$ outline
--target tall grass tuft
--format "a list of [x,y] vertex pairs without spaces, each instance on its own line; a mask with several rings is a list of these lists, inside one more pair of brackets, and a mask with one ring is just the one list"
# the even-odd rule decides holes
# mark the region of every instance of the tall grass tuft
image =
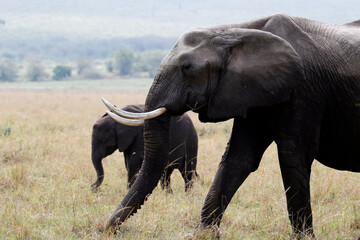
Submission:
[[11,126],[6,125],[0,128],[0,137],[3,136],[5,137],[10,136],[11,132]]

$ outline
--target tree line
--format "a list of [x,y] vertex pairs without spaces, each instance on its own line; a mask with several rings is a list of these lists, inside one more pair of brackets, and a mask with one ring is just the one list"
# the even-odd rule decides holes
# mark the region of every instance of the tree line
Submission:
[[67,59],[75,59],[81,56],[86,56],[95,59],[105,59],[111,57],[117,50],[122,48],[131,50],[135,52],[140,52],[156,50],[170,50],[176,41],[176,38],[153,36],[129,37],[120,37],[108,39],[86,39],[62,37],[49,37],[43,36],[40,38],[15,38],[5,35],[5,33],[0,32],[0,58],[7,58],[19,61],[26,59],[30,57],[37,56],[46,59],[51,59],[57,61]]
[[121,48],[114,53],[113,56],[102,60],[95,59],[88,56],[82,57],[78,57],[75,64],[59,64],[51,68],[51,72],[48,66],[39,60],[31,60],[26,63],[25,73],[19,74],[21,66],[17,65],[16,60],[9,58],[2,58],[0,61],[0,81],[4,82],[5,81],[9,82],[21,80],[33,81],[60,80],[74,78],[95,79],[119,76],[153,77],[154,77],[161,61],[168,51],[169,50],[152,50],[139,52],[126,48]]

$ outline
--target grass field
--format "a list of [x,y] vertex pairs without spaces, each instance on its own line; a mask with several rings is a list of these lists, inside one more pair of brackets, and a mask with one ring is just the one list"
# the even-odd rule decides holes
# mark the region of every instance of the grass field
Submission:
[[[124,224],[119,235],[103,234],[99,231],[126,193],[126,172],[122,155],[118,152],[104,159],[105,179],[99,193],[91,193],[90,186],[96,176],[90,157],[90,138],[93,123],[104,113],[105,108],[100,100],[102,96],[119,106],[130,104],[143,103],[146,95],[145,90],[135,91],[128,88],[113,88],[109,92],[107,87],[99,90],[83,88],[66,91],[56,88],[44,88],[38,91],[26,89],[18,90],[0,85],[0,239],[175,239],[185,239],[188,233],[193,231],[199,219],[202,205],[213,178],[230,133],[231,121],[215,124],[203,124],[198,121],[195,114],[191,114],[199,135],[198,173],[201,179],[194,184],[193,192],[184,194],[184,184],[179,172],[175,171],[172,177],[172,187],[175,194],[166,194],[157,187],[141,210]],[[276,152],[276,145],[271,145],[265,154],[258,170],[247,179],[232,200],[223,218],[221,226],[221,238],[226,239],[288,239],[291,231],[286,209],[285,197]],[[360,174],[332,170],[314,161],[311,179],[312,199],[315,233],[319,239],[353,239],[360,234]],[[199,239],[209,239],[208,232],[197,235]]]
[[124,78],[122,79],[112,79],[90,80],[79,80],[57,81],[33,82],[28,81],[26,82],[0,82],[0,90],[20,90],[41,91],[45,90],[56,91],[76,91],[80,90],[91,91],[109,91],[142,92],[147,92],[150,87],[153,80],[149,78]]

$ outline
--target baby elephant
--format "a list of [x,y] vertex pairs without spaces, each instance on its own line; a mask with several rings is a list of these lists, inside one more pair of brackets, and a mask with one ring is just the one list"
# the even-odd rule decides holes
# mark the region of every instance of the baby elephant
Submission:
[[[92,161],[97,174],[97,180],[91,186],[94,191],[100,186],[104,178],[104,172],[102,164],[102,159],[111,154],[117,149],[124,153],[125,165],[128,172],[128,189],[133,184],[140,169],[144,158],[144,149],[143,126],[136,127],[123,125],[117,122],[106,114],[96,122],[93,127],[92,136]],[[185,182],[185,191],[188,191],[192,186],[193,177],[199,177],[196,172],[198,143],[198,139],[196,131],[191,120],[187,114],[179,116],[172,117],[170,124],[170,143],[169,162],[165,169],[160,182],[162,188],[167,190],[168,192],[172,192],[170,185],[170,176],[174,169],[179,169]],[[131,112],[144,112],[144,105],[128,105],[122,109]]]

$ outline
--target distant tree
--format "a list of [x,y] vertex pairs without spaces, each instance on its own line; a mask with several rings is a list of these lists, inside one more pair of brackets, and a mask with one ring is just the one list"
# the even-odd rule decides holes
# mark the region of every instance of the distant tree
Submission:
[[62,79],[71,77],[71,71],[72,71],[70,67],[66,66],[59,65],[57,66],[53,69],[54,76],[53,74],[53,79],[56,80],[62,80]]
[[77,59],[77,73],[78,75],[82,75],[84,71],[89,71],[89,69],[93,69],[93,64],[94,66],[93,59],[89,57],[81,57]]
[[94,67],[92,68],[88,68],[83,71],[81,75],[82,78],[87,79],[98,79],[103,78],[102,74],[100,74]]
[[144,72],[148,72],[148,73],[150,77],[154,77],[161,62],[164,57],[167,53],[167,51],[159,50],[155,50],[151,51],[146,51],[142,53],[139,57],[138,61],[136,63],[136,67],[137,71]]
[[5,25],[6,21],[2,19],[0,19],[0,25]]
[[105,61],[105,65],[108,72],[112,73],[113,71],[113,62],[110,60],[106,62]]
[[32,61],[34,62],[30,62],[27,68],[27,72],[26,74],[29,81],[43,81],[47,79],[48,75],[45,71],[45,70],[42,64],[38,62]]
[[115,54],[115,63],[114,68],[120,76],[128,75],[132,73],[132,70],[135,58],[133,51],[128,49],[119,49]]
[[82,57],[77,59],[77,66],[78,72],[77,70],[78,75],[85,79],[97,79],[102,78],[102,76],[97,70],[94,65],[94,61],[92,58],[88,57]]
[[5,59],[0,62],[0,81],[5,81],[12,82],[16,80],[18,72],[18,68],[17,67],[13,61],[9,59]]

